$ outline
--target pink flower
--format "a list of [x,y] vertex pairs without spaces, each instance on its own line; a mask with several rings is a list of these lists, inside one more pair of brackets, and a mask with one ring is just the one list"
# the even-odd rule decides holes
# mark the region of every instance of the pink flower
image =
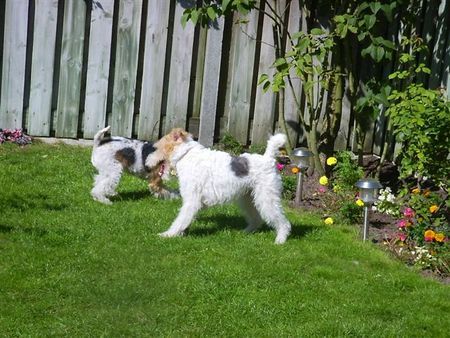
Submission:
[[398,239],[403,242],[405,241],[407,237],[405,233],[398,233]]
[[404,228],[410,225],[410,222],[408,220],[402,219],[398,221],[397,224],[398,228]]
[[321,193],[325,193],[327,190],[328,189],[324,186],[320,186],[318,189],[319,192]]
[[409,207],[407,207],[404,211],[403,213],[405,217],[406,217],[410,218],[414,216],[414,214],[415,214],[413,209]]
[[282,171],[283,170],[285,165],[280,163],[278,163],[277,162],[276,167],[279,171]]

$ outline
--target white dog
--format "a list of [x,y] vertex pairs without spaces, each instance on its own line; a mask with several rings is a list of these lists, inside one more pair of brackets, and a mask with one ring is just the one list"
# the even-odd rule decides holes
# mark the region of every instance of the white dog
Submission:
[[276,134],[269,139],[264,155],[244,153],[236,158],[225,152],[212,150],[204,147],[190,137],[186,137],[186,141],[176,146],[170,158],[172,166],[176,168],[179,179],[180,192],[183,202],[181,209],[177,217],[168,230],[160,234],[163,237],[172,237],[182,235],[193,220],[197,212],[204,206],[210,206],[236,200],[243,211],[248,225],[245,231],[252,232],[258,229],[264,221],[276,230],[276,244],[283,244],[290,233],[291,226],[284,214],[281,204],[281,179],[275,167],[275,156],[279,148],[285,144],[287,137],[283,134]]
[[149,189],[156,197],[163,198],[173,198],[179,195],[167,189],[163,184],[163,179],[167,178],[169,170],[168,160],[174,146],[184,141],[183,136],[188,133],[178,128],[174,129],[167,135],[154,144],[149,142],[115,136],[116,137],[105,137],[105,133],[109,132],[110,128],[109,126],[97,132],[94,138],[94,142],[91,161],[98,172],[95,178],[94,186],[91,193],[94,199],[105,204],[112,204],[108,197],[116,195],[116,188],[121,178],[123,172],[126,171],[134,175],[147,180]]

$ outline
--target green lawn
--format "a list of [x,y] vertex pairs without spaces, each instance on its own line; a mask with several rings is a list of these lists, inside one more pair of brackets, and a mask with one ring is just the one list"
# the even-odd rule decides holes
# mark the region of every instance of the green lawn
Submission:
[[370,243],[362,243],[351,226],[324,226],[319,217],[288,210],[288,216],[293,225],[293,234],[284,246],[273,245],[275,233],[268,229],[256,234],[247,235],[242,232],[244,221],[234,206],[219,207],[202,211],[186,237],[162,240],[157,234],[167,228],[176,215],[181,201],[162,201],[152,198],[146,191],[146,183],[128,175],[121,183],[118,197],[111,207],[93,201],[89,195],[94,171],[90,163],[90,149],[59,145],[55,146],[35,144],[22,149],[13,144],[2,144],[0,151],[0,336],[209,336],[272,336],[356,336],[441,337],[450,335],[450,288],[432,280],[426,279],[391,258]]

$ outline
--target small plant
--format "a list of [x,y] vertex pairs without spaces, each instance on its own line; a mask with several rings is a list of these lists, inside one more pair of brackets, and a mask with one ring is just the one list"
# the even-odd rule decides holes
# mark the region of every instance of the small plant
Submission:
[[223,145],[224,150],[232,153],[236,155],[237,155],[241,154],[244,150],[244,149],[243,145],[238,142],[230,133],[225,133],[221,140],[221,144]]
[[0,144],[7,141],[15,143],[21,146],[22,146],[33,143],[31,137],[23,133],[22,129],[0,129]]
[[379,194],[378,200],[374,204],[371,209],[378,212],[383,213],[396,218],[400,217],[400,208],[392,191],[390,187],[386,187],[385,189],[380,189]]
[[287,175],[283,174],[282,177],[283,194],[283,198],[288,200],[292,200],[295,198],[297,183],[297,176],[295,175]]
[[329,177],[324,175],[319,178],[319,182],[320,186],[316,195],[322,202],[323,207],[325,207],[328,213],[335,214],[345,222],[352,223],[356,223],[360,221],[362,213],[362,208],[363,204],[357,197],[357,192],[354,184],[363,176],[363,172],[354,159],[352,153],[345,151],[337,153],[337,157],[329,157],[326,162],[327,166],[331,167]]

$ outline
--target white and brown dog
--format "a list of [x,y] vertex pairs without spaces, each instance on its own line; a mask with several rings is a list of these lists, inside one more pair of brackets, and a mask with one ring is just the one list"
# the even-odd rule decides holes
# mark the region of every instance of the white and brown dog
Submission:
[[124,171],[128,172],[144,179],[148,180],[149,189],[156,197],[163,198],[173,198],[179,195],[164,187],[163,183],[163,179],[167,178],[170,169],[168,163],[169,157],[175,146],[183,142],[188,133],[181,129],[174,129],[167,135],[154,144],[147,142],[115,136],[116,137],[105,137],[105,135],[111,128],[108,126],[97,133],[94,137],[94,142],[91,161],[98,173],[95,177],[94,187],[91,192],[92,197],[98,201],[107,204],[112,204],[108,197],[116,195],[116,188]]
[[160,234],[163,237],[172,237],[182,235],[193,220],[196,214],[202,207],[225,203],[236,200],[241,208],[248,224],[246,231],[251,232],[255,231],[265,222],[276,230],[276,238],[275,243],[280,244],[284,243],[290,233],[291,226],[284,214],[281,203],[281,178],[275,167],[275,156],[279,148],[285,144],[287,137],[283,134],[276,134],[269,139],[264,155],[244,153],[236,158],[225,152],[208,149],[189,137],[183,142],[175,146],[170,157],[171,165],[176,168],[179,179],[180,192],[183,202],[181,209],[177,217],[168,230]]

